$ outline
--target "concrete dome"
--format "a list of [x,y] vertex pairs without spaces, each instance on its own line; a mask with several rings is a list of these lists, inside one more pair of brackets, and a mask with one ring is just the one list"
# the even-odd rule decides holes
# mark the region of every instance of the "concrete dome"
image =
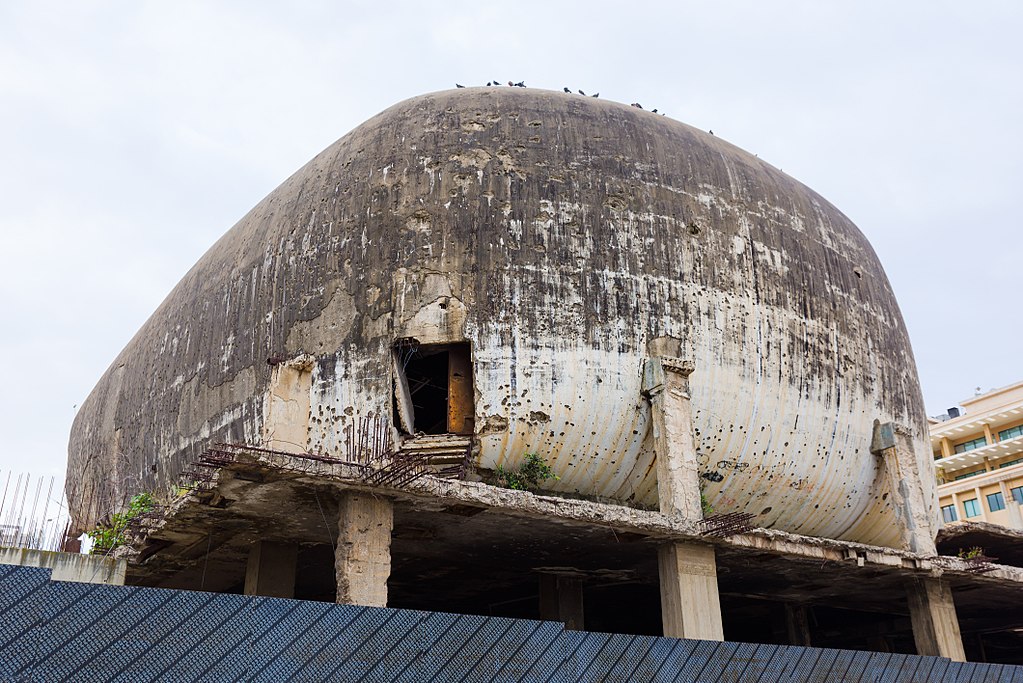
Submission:
[[[408,401],[404,362],[443,352],[450,368],[462,361],[470,378],[459,390],[465,419],[438,431],[472,432],[479,468],[516,464],[528,451],[542,454],[560,474],[554,489],[647,507],[658,502],[648,405],[641,394],[643,360],[659,353],[692,360],[691,395],[705,494],[716,512],[756,513],[756,524],[807,534],[894,546],[899,540],[879,461],[870,451],[873,420],[896,421],[912,430],[918,470],[929,467],[922,402],[907,333],[890,286],[868,242],[850,220],[817,194],[771,166],[722,140],[662,116],[604,100],[519,88],[468,88],[416,97],[389,108],[327,148],[257,205],[193,267],[107,371],[78,414],[71,436],[69,470],[75,514],[84,525],[130,488],[160,489],[212,441],[266,443],[266,418],[275,403],[268,360],[298,359],[309,383],[303,398],[283,406],[308,427],[298,448],[338,455],[365,416],[384,415],[396,434],[420,430],[419,407]],[[932,477],[923,476],[926,499],[933,499]]]

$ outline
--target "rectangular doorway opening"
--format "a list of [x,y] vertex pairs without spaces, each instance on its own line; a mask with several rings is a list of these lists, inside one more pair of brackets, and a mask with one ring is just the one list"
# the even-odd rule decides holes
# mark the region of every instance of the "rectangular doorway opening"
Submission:
[[414,339],[404,339],[395,344],[393,356],[395,384],[394,399],[394,425],[406,434],[472,434],[474,429],[474,390],[469,343],[437,344],[420,344]]

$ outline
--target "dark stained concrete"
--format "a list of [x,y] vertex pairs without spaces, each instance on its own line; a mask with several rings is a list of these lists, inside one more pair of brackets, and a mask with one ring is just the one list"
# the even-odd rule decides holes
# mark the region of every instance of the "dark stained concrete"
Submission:
[[471,344],[475,390],[476,462],[484,469],[518,462],[526,452],[538,452],[555,465],[560,490],[649,507],[657,502],[648,414],[640,392],[640,367],[652,350],[696,361],[692,382],[694,418],[706,495],[715,509],[763,515],[763,525],[805,534],[895,546],[900,543],[880,466],[867,450],[874,418],[906,425],[920,444],[920,468],[929,467],[921,399],[909,340],[889,284],[869,244],[848,218],[816,193],[768,164],[718,138],[669,119],[617,103],[536,90],[469,88],[423,95],[395,105],[334,143],[253,208],[193,267],[113,363],[77,414],[69,446],[68,491],[74,517],[85,528],[137,491],[165,491],[210,442],[267,443],[266,404],[273,368],[288,358],[310,363],[308,423],[297,424],[299,450],[341,455],[363,419],[381,415],[392,421],[392,348],[397,339]]

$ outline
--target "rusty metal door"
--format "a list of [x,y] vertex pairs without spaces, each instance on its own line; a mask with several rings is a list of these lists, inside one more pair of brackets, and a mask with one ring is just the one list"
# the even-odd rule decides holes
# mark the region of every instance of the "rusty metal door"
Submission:
[[467,343],[451,346],[448,356],[448,411],[447,422],[448,432],[454,434],[472,434],[474,427],[474,391],[472,377],[472,368],[469,347]]

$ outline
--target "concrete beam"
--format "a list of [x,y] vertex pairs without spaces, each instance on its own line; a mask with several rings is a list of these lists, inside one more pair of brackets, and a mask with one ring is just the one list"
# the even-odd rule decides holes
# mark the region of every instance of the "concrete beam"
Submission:
[[659,569],[663,634],[667,637],[723,641],[723,628],[716,572],[716,561],[714,548],[708,545],[673,542],[662,545],[659,549]]
[[0,565],[11,565],[51,569],[51,581],[65,581],[85,583],[113,585],[125,585],[126,559],[115,559],[102,556],[19,548],[0,548]]
[[393,503],[389,498],[354,492],[347,492],[342,495],[340,506],[338,543],[335,556],[335,568],[337,580],[337,603],[382,607],[387,607],[387,583],[391,569],[390,547],[393,524]]
[[567,630],[584,630],[584,612],[583,589],[582,581],[577,578],[550,574],[541,574],[539,582],[540,619],[563,622]]
[[689,376],[694,368],[692,363],[674,358],[653,358],[647,360],[644,367],[643,392],[650,402],[656,462],[659,507],[662,514],[681,517],[692,522],[703,518],[698,473],[698,463],[689,389]]
[[910,580],[907,585],[907,594],[913,633],[918,655],[946,657],[954,661],[966,661],[956,610],[949,585],[939,578],[927,577]]
[[293,544],[259,541],[252,546],[249,553],[244,586],[244,594],[271,597],[294,598],[298,546]]

